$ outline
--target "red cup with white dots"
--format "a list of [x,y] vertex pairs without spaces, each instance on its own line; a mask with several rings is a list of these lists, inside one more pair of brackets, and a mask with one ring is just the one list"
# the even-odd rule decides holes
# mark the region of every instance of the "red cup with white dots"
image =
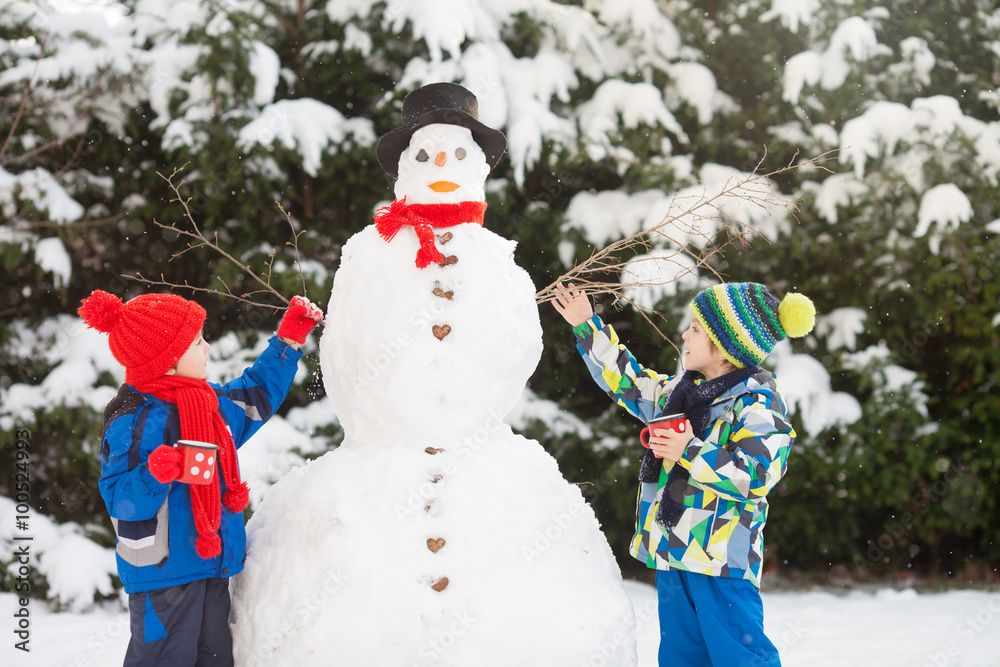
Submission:
[[190,484],[209,484],[215,479],[217,464],[218,445],[212,443],[190,440],[180,440],[175,444],[182,455],[181,474],[177,481]]

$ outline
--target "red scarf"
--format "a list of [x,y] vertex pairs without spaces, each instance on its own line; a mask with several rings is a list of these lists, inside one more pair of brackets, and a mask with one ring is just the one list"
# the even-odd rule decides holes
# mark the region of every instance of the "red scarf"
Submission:
[[[172,376],[163,376],[159,379],[134,387],[140,392],[149,394],[178,406],[182,439],[214,443],[218,446],[217,469],[227,488],[223,500],[227,508],[234,512],[241,512],[248,505],[248,487],[240,478],[235,447],[227,425],[218,411],[218,397],[205,380]],[[190,485],[193,517],[198,534],[196,545],[197,552],[203,559],[213,558],[221,552],[221,539],[217,533],[221,520],[220,483],[210,483],[202,485]]]
[[420,244],[415,263],[418,268],[423,269],[432,262],[439,263],[444,261],[444,257],[435,245],[433,228],[449,227],[465,223],[483,224],[485,211],[487,206],[485,202],[467,201],[450,204],[405,204],[405,197],[394,200],[390,206],[378,209],[375,214],[376,229],[385,241],[391,241],[403,225],[413,226]]

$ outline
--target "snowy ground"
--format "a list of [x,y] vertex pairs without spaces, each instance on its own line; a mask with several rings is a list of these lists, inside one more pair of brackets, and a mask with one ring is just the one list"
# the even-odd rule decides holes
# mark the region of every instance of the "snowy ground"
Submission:
[[[855,591],[843,595],[820,591],[764,593],[766,632],[779,647],[785,667],[981,667],[1000,665],[1000,592],[963,590],[921,595],[910,589],[900,591],[885,589],[874,592]],[[128,613],[109,609],[82,614],[50,613],[34,600],[31,609],[31,654],[15,650],[9,629],[3,633],[7,638],[0,650],[0,664],[7,666],[72,667],[108,667],[120,665],[128,639]],[[654,588],[631,580],[625,584],[636,608],[640,667],[655,667],[658,636]],[[17,603],[13,594],[0,594],[0,616],[10,624]]]

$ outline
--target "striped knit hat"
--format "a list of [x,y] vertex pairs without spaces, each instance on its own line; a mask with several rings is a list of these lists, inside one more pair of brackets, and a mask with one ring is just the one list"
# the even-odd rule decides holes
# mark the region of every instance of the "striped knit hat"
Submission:
[[780,302],[763,285],[756,283],[723,283],[707,289],[698,294],[689,306],[725,358],[739,368],[758,366],[771,351],[776,343],[788,337],[803,337],[813,329],[816,309],[810,299],[798,293],[790,293]]

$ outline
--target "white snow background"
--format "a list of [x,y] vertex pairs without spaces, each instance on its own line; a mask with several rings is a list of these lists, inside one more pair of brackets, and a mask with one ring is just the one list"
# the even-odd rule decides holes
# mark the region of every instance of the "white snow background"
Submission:
[[[783,667],[986,667],[1000,664],[1000,592],[961,590],[931,594],[919,594],[912,589],[840,592],[822,591],[764,593],[765,630],[780,650]],[[110,667],[120,665],[129,639],[128,614],[112,603],[85,613],[52,613],[36,602],[32,607],[32,652],[28,655],[14,649],[10,640],[0,646],[0,664],[12,666],[77,667]],[[639,667],[656,667],[658,633],[655,590],[648,585],[634,581],[625,582],[636,612]],[[4,593],[0,595],[0,618],[10,619],[17,605],[15,595]]]

